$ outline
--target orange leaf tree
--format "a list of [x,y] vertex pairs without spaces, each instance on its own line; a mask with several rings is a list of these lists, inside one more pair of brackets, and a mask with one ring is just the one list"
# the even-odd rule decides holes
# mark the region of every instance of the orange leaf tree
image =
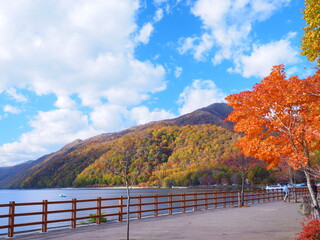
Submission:
[[255,157],[268,163],[269,168],[275,167],[280,161],[284,160],[291,166],[296,169],[302,169],[306,176],[309,189],[314,204],[318,210],[318,218],[320,215],[318,204],[311,188],[309,167],[310,169],[310,154],[316,150],[320,149],[320,139],[319,135],[320,123],[319,119],[320,115],[320,95],[310,92],[316,82],[320,75],[319,70],[314,76],[304,79],[299,79],[295,76],[287,79],[285,74],[283,65],[273,67],[270,75],[264,78],[261,83],[255,85],[252,91],[245,91],[238,94],[231,95],[226,98],[228,105],[232,106],[234,110],[226,120],[236,122],[234,130],[245,134],[237,143],[237,146],[241,148],[243,153],[247,156]]

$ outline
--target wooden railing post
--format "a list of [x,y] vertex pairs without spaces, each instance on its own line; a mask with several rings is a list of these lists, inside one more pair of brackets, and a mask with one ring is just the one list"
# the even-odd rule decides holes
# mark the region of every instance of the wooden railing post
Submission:
[[252,190],[251,194],[252,196],[252,204],[255,204],[256,196],[256,191]]
[[193,211],[196,211],[196,195],[197,194],[193,193]]
[[8,204],[10,204],[9,208],[9,212],[8,225],[9,225],[8,230],[8,237],[13,237],[14,233],[14,225],[15,209],[15,203],[16,202],[12,201]]
[[223,192],[224,206],[225,209],[226,207],[226,203],[227,197],[226,192]]
[[169,211],[169,215],[172,215],[172,193],[170,193],[168,197],[169,205],[168,203]]
[[141,195],[139,195],[137,201],[138,207],[137,205],[137,210],[138,214],[137,212],[137,218],[140,219],[141,219],[141,208],[142,200]]
[[276,198],[275,195],[274,190],[272,190],[272,199],[274,202]]
[[235,198],[234,191],[230,192],[231,200],[231,204],[233,208],[235,204],[234,202]]
[[101,224],[101,219],[102,211],[101,213],[102,202],[101,197],[97,197],[97,205],[96,220],[96,224]]
[[280,189],[275,190],[277,191],[278,198],[276,199],[279,200],[283,199],[283,191],[284,190]]
[[48,210],[48,200],[43,200],[42,205],[42,232],[47,232],[47,226]]
[[217,197],[217,193],[216,192],[213,194],[214,198],[213,196],[214,200],[214,207],[217,208],[218,204],[217,200],[218,202]]
[[186,211],[186,193],[183,193],[182,198],[182,207],[183,205],[182,212],[185,213]]
[[154,196],[154,216],[157,217],[158,215],[158,195]]
[[271,190],[267,192],[267,195],[266,202],[269,202],[272,197],[274,194],[275,190],[273,189],[271,189]]
[[72,199],[72,213],[71,211],[72,215],[71,217],[72,219],[71,224],[71,228],[76,228],[76,223],[77,219],[76,221],[77,209],[77,201],[76,199]]
[[208,210],[208,194],[206,191],[205,196],[205,210]]
[[118,210],[118,221],[121,222],[122,222],[123,216],[123,196],[120,196],[118,202],[119,207]]

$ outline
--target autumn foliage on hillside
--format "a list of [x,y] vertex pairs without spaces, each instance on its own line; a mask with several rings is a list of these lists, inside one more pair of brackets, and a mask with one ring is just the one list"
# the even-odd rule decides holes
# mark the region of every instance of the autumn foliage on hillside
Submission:
[[122,179],[107,168],[107,161],[114,160],[122,158],[121,152],[116,149],[127,148],[131,141],[135,141],[135,149],[132,159],[138,161],[143,161],[145,165],[144,170],[137,178],[136,185],[163,186],[181,185],[183,186],[213,183],[214,176],[214,168],[218,169],[222,167],[222,159],[228,156],[228,153],[234,149],[234,144],[239,137],[239,135],[217,126],[206,124],[202,125],[177,127],[179,126],[164,126],[160,125],[143,131],[129,133],[125,136],[110,143],[110,150],[105,152],[102,156],[78,175],[74,183],[77,186],[82,186],[100,184],[111,186],[123,184]]

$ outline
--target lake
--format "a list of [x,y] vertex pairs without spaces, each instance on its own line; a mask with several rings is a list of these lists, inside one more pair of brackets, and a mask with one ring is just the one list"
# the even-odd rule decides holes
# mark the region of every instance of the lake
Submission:
[[[79,188],[75,189],[71,188],[64,188],[62,189],[45,189],[23,190],[0,190],[0,204],[7,204],[11,201],[15,201],[15,203],[36,202],[41,202],[42,200],[55,201],[65,201],[75,199],[79,200],[86,199],[96,199],[97,197],[108,198],[112,198],[121,196],[126,197],[126,188]],[[136,196],[140,195],[147,196],[159,194],[160,195],[166,195],[172,193],[183,193],[213,191],[212,189],[193,189],[177,188],[169,189],[147,188],[135,188],[131,190],[131,196]],[[19,217],[15,219],[15,223],[21,222],[26,222],[41,221],[40,216],[27,216],[19,219]],[[39,205],[34,206],[32,205],[19,208],[23,208],[29,212],[37,212],[41,210]],[[26,227],[20,227],[16,230],[23,231],[30,230],[35,228],[35,226],[28,226]],[[8,208],[1,207],[0,210],[0,215],[8,214]],[[7,218],[0,218],[0,225],[7,225]],[[63,226],[67,223],[55,223],[51,226]],[[6,234],[7,230],[5,229],[0,229],[0,235]],[[90,207],[89,203],[85,203],[82,207]],[[65,209],[70,209],[70,204],[66,204]],[[56,218],[62,218],[63,213],[59,214]],[[117,200],[111,205],[118,205]],[[82,214],[88,214],[85,210]],[[18,208],[15,212],[19,212]],[[65,197],[60,197],[61,194]]]
[[[38,202],[44,200],[53,201],[70,200],[74,198],[79,199],[93,199],[98,197],[107,198],[111,198],[121,196],[126,196],[126,188],[67,188],[63,188],[61,189],[45,189],[23,190],[0,190],[0,204],[6,204],[11,201],[20,202]],[[208,189],[204,189],[174,188],[170,189],[148,188],[135,188],[131,190],[131,196],[144,195],[166,194],[175,193],[191,192],[200,191],[208,191]],[[63,198],[59,197],[60,193],[66,196]]]

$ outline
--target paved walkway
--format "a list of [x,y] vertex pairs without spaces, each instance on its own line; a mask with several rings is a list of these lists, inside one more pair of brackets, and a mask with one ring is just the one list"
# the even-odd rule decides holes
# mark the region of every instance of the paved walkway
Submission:
[[[295,234],[301,230],[300,222],[304,219],[298,212],[300,204],[280,202],[269,202],[241,208],[225,208],[179,214],[130,221],[130,238],[138,240],[142,239],[147,240],[188,239],[207,239],[213,240],[217,239],[228,240],[287,240],[295,238]],[[52,230],[46,233],[34,233],[25,235],[16,236],[10,239],[37,240],[39,239],[52,240],[62,239],[67,240],[71,239],[76,240],[107,239],[114,240],[125,239],[126,235],[126,222],[105,223],[105,224],[80,227],[73,229],[68,229]]]

